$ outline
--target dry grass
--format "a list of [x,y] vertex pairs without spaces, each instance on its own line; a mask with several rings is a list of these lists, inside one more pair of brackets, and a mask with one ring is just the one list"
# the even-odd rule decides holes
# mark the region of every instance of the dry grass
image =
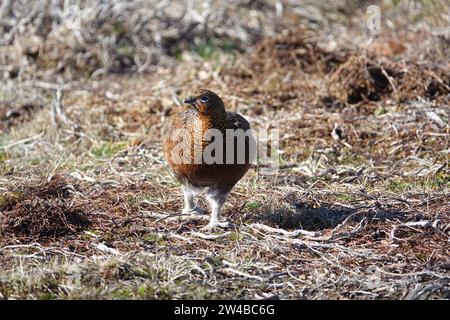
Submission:
[[[153,27],[133,38],[125,31],[120,37],[110,38],[111,27],[105,21],[84,53],[75,53],[70,46],[60,50],[61,32],[67,28],[69,19],[55,24],[36,59],[19,66],[16,76],[10,71],[15,62],[2,60],[5,85],[0,92],[0,285],[0,297],[8,299],[103,298],[130,299],[228,298],[387,299],[449,299],[450,159],[448,32],[442,29],[442,1],[414,12],[403,2],[396,6],[383,1],[382,6],[392,23],[372,39],[364,24],[364,11],[351,1],[333,3],[330,9],[311,4],[285,4],[283,16],[275,17],[275,3],[258,1],[211,11],[218,16],[209,30],[200,21],[188,37],[175,34],[180,51],[150,43],[169,14],[177,15],[182,8],[168,7],[160,12]],[[270,177],[255,167],[234,189],[223,215],[233,224],[229,230],[207,233],[200,232],[207,216],[179,217],[182,201],[179,187],[171,177],[162,159],[161,140],[171,120],[182,108],[178,101],[192,90],[204,86],[220,93],[229,109],[241,112],[255,127],[280,129],[280,170]],[[128,30],[136,27],[148,8],[135,9],[141,2],[132,0],[124,12],[111,5],[103,9]],[[23,19],[23,29],[4,26],[12,38],[5,48],[34,38],[36,21]],[[116,70],[104,61],[121,61],[117,50],[124,41],[137,52]],[[73,19],[87,19],[80,30],[95,22],[94,5],[74,14]],[[174,31],[189,27],[197,19],[193,12],[174,24]],[[63,73],[49,64],[54,51],[62,50]],[[145,48],[158,55],[158,60],[144,64],[139,56]],[[240,24],[238,13],[228,20],[234,11],[254,17]],[[237,50],[224,49],[222,40],[231,41]],[[211,30],[228,30],[226,34],[211,34]],[[84,55],[96,58],[91,66]],[[161,44],[174,36],[162,35]],[[69,29],[67,39],[78,36]],[[123,19],[129,14],[138,20]],[[112,46],[101,47],[103,40]],[[55,94],[60,87],[64,96]],[[247,27],[256,21],[261,25]],[[202,39],[209,43],[199,46]]]

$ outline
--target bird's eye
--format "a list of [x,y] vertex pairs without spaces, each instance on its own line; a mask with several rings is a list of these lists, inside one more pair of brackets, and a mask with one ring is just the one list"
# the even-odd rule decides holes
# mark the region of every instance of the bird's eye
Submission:
[[209,97],[207,96],[203,96],[199,99],[203,102],[207,102],[209,99]]

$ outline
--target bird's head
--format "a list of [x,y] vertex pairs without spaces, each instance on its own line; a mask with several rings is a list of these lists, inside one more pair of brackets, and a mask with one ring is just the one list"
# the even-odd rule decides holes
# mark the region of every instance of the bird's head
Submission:
[[221,98],[213,92],[209,90],[201,89],[196,91],[190,96],[184,99],[182,103],[188,104],[192,108],[196,110],[200,115],[207,116],[213,116],[223,115],[226,113],[225,109],[224,104]]

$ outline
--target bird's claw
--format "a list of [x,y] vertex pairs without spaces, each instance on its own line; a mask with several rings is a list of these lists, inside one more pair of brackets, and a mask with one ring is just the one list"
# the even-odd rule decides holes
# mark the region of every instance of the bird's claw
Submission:
[[229,222],[225,222],[227,221],[223,222],[210,222],[209,224],[202,228],[202,230],[211,230],[217,228],[228,228],[230,226]]
[[185,208],[183,209],[181,214],[184,215],[196,214],[199,215],[204,215],[208,212],[206,210],[200,207],[197,206],[193,208]]

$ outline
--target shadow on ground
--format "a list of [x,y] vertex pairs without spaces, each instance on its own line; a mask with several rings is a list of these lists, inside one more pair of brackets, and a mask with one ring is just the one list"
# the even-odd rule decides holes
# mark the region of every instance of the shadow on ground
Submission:
[[406,222],[410,220],[406,213],[400,210],[392,209],[386,209],[376,205],[370,206],[361,206],[352,208],[333,205],[335,204],[323,204],[318,207],[312,207],[309,203],[292,203],[292,209],[286,208],[280,208],[264,212],[259,220],[263,223],[273,225],[283,229],[302,229],[310,231],[318,231],[328,229],[333,229],[345,221],[357,223],[365,218],[369,220]]

